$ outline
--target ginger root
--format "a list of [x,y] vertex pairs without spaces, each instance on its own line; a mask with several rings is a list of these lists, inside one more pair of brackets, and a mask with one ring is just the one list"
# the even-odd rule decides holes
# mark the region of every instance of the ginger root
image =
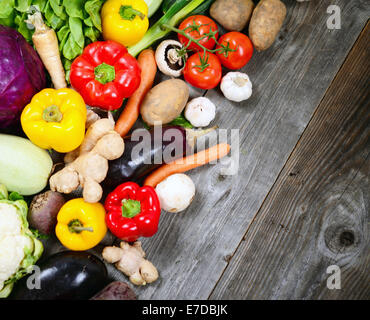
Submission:
[[72,152],[66,160],[67,164],[63,169],[52,176],[49,181],[51,190],[63,193],[70,193],[75,190],[80,186],[83,188],[83,197],[86,202],[95,203],[101,199],[103,192],[102,188],[100,184],[106,177],[108,170],[108,160],[113,160],[118,158],[124,153],[124,142],[120,135],[114,131],[114,120],[105,118],[96,121],[88,129],[84,140],[78,151]]
[[104,248],[102,253],[103,259],[109,263],[114,263],[117,269],[126,275],[133,284],[138,285],[145,285],[149,283],[153,282],[158,279],[158,272],[154,265],[148,260],[144,259],[145,253],[141,246],[141,241],[136,241],[131,245],[128,243],[123,241],[120,243],[120,247],[113,246],[109,246]]

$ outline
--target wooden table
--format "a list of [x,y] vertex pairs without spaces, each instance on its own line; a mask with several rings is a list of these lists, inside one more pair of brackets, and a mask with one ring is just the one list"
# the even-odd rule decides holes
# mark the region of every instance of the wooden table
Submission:
[[[231,134],[231,129],[239,129],[239,169],[237,175],[223,175],[219,164],[200,168],[189,173],[198,188],[196,198],[187,210],[178,214],[163,213],[158,234],[142,241],[148,257],[160,271],[160,279],[154,283],[134,290],[140,299],[370,299],[370,258],[369,113],[370,29],[368,23],[370,8],[368,0],[314,0],[302,3],[285,0],[288,11],[283,28],[272,48],[260,53],[256,53],[243,71],[249,75],[253,84],[253,96],[240,105],[226,100],[218,89],[203,93],[217,105],[217,116],[214,122]],[[329,29],[327,8],[332,4],[339,6],[341,13],[341,29]],[[337,265],[340,271],[341,289],[329,289],[327,267]],[[128,280],[112,266],[108,266],[111,276],[116,279]],[[100,254],[101,246],[93,251]]]

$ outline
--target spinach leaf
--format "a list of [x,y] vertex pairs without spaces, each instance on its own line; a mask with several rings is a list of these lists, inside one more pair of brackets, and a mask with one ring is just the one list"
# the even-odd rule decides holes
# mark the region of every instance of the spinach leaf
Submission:
[[13,11],[8,17],[4,18],[0,18],[0,24],[3,25],[11,27],[14,27],[14,22],[15,12]]
[[70,17],[69,20],[69,24],[72,36],[74,41],[77,43],[80,48],[83,48],[84,46],[84,36],[82,26],[82,20],[78,18],[72,17]]
[[100,32],[102,31],[101,24],[100,10],[102,5],[104,2],[104,0],[90,0],[85,2],[85,9],[86,11],[89,15],[93,24]]
[[60,0],[49,0],[51,8],[52,8],[55,14],[56,15],[63,20],[66,20],[67,16],[63,6],[62,5],[58,5],[60,4]]
[[50,15],[49,15],[48,19],[48,23],[52,29],[56,30],[63,26],[64,24],[64,20],[61,19],[61,18],[54,14]]
[[76,57],[81,54],[83,50],[82,49],[74,40],[72,33],[68,36],[68,38],[62,50],[62,53],[65,58],[69,60],[73,60]]
[[29,8],[31,4],[32,0],[17,0],[16,2],[17,4],[15,5],[15,9],[18,11],[23,13],[28,11]]
[[39,11],[40,10],[43,14],[47,3],[47,1],[46,0],[32,0],[32,5],[38,7]]
[[89,27],[93,27],[94,26],[92,20],[90,16],[88,18],[84,19],[84,24]]
[[57,33],[57,35],[59,42],[59,51],[63,51],[62,50],[66,42],[71,31],[68,25],[64,25]]
[[27,19],[27,15],[29,15],[25,12],[20,15],[17,15],[14,20],[15,23],[17,27],[16,28],[18,32],[22,34],[25,39],[29,42],[33,41],[32,40],[32,38],[33,30],[28,29],[27,25],[25,21]]
[[70,69],[72,62],[71,60],[68,60],[64,58],[63,60],[63,64],[65,71],[65,75],[66,81],[69,85],[70,81],[69,79],[70,77]]
[[179,116],[169,123],[170,125],[174,125],[183,126],[181,127],[192,129],[193,127],[189,121],[182,115]]
[[63,5],[69,17],[84,19],[83,10],[83,5],[85,1],[83,0],[63,0]]
[[7,18],[11,15],[14,10],[15,2],[15,0],[0,0],[0,18],[3,19]]
[[94,42],[97,41],[100,34],[99,30],[93,27],[85,27],[84,29],[84,33],[85,37],[86,37],[92,41],[90,42]]

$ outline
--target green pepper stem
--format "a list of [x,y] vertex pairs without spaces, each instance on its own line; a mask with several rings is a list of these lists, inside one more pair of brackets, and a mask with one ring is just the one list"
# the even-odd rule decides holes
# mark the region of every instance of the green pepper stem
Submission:
[[95,76],[95,80],[103,84],[105,84],[114,80],[115,78],[115,71],[114,67],[108,64],[104,63],[103,63],[94,68],[94,72]]
[[137,16],[141,17],[139,18],[143,20],[144,20],[145,16],[145,14],[135,9],[130,5],[121,5],[119,12],[120,15],[122,19],[132,21]]
[[126,199],[122,200],[122,216],[128,218],[132,218],[134,217],[141,212],[141,205],[140,201],[129,199]]
[[91,227],[83,227],[83,226],[82,222],[78,219],[73,219],[75,220],[70,221],[68,225],[68,228],[71,233],[81,233],[82,231],[86,231],[93,232],[93,228]]
[[63,115],[60,110],[58,106],[54,105],[52,105],[44,109],[42,117],[46,122],[59,122],[63,119]]

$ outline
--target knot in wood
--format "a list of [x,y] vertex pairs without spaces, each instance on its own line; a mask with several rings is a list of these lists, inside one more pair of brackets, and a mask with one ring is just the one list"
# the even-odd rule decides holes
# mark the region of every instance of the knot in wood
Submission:
[[333,225],[328,227],[325,231],[324,237],[326,245],[332,252],[337,253],[347,253],[352,250],[359,246],[360,242],[360,237],[357,237],[355,231],[345,226],[341,225]]

